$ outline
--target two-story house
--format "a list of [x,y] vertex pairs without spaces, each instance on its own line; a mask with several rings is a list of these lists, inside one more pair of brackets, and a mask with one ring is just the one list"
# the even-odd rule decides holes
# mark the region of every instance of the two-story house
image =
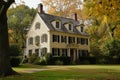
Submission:
[[35,17],[30,28],[30,29],[27,34],[26,45],[26,51],[25,55],[29,56],[34,53],[36,53],[41,57],[45,55],[46,54],[52,54],[52,56],[68,56],[72,58],[74,60],[79,59],[80,56],[86,56],[90,55],[87,53],[90,51],[89,44],[89,36],[84,30],[84,25],[80,24],[78,20],[77,19],[77,14],[73,15],[75,16],[75,19],[68,18],[52,15],[46,13],[45,14],[43,10],[43,6],[44,5],[40,4],[38,6],[38,12]]

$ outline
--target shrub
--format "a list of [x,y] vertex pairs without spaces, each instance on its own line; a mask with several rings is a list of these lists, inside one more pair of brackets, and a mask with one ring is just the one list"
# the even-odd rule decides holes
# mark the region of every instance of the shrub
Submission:
[[34,53],[35,54],[32,54],[28,60],[28,62],[33,64],[40,65],[46,65],[47,64],[46,59],[46,57],[39,57],[38,54]]
[[35,61],[38,57],[39,56],[35,53],[33,53],[29,58],[28,62],[30,63],[34,63]]
[[40,58],[38,56],[35,60],[34,58],[33,64],[39,65],[40,64],[39,60],[40,62]]
[[96,64],[96,59],[97,58],[93,57],[87,56],[89,57],[80,57],[79,62],[79,64]]
[[10,50],[10,56],[19,56],[20,54],[20,50],[18,46],[19,45],[10,45],[9,52]]
[[20,50],[18,46],[19,45],[10,45],[9,52],[10,50],[10,60],[11,66],[15,67],[19,66],[20,62],[20,60],[21,60],[19,56],[20,56]]
[[47,63],[46,61],[46,57],[41,57],[39,60],[39,64],[42,65],[46,65]]
[[115,39],[111,40],[105,42],[107,43],[102,44],[101,48],[100,46],[102,52],[104,55],[105,56],[110,56],[111,57],[116,56],[120,56],[120,41]]
[[61,61],[63,65],[67,65],[70,64],[71,60],[71,58],[69,57],[65,57],[61,56],[59,57],[55,57],[51,56],[53,57],[49,57],[51,58],[46,62],[50,65],[55,65],[57,61]]
[[55,65],[63,65],[63,62],[59,60],[57,60],[56,62],[55,60]]
[[23,63],[28,63],[28,59],[27,56],[24,56],[23,60],[24,58]]

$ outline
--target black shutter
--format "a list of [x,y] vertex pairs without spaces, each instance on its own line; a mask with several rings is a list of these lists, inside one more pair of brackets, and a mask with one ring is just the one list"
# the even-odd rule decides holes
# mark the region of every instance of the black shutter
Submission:
[[61,36],[61,42],[63,42],[63,36]]
[[58,44],[59,42],[59,35],[57,36],[58,38]]
[[52,48],[52,56],[54,56],[54,48]]
[[86,43],[88,46],[88,39],[86,39]]
[[54,34],[52,40],[53,38],[53,43],[54,41],[54,37],[55,39]]
[[58,47],[58,56],[60,56],[60,49]]

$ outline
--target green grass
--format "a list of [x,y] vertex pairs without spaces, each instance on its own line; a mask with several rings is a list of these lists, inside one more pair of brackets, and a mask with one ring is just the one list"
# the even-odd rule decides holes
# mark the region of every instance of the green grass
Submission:
[[42,66],[34,65],[26,64],[28,65],[23,65],[18,68],[12,68],[15,70],[19,72],[20,70],[33,69],[35,68],[40,69],[49,69],[47,70],[41,71],[33,73],[21,73],[21,75],[19,76],[11,76],[4,78],[0,78],[0,80],[120,80],[120,65],[83,65],[67,66]]

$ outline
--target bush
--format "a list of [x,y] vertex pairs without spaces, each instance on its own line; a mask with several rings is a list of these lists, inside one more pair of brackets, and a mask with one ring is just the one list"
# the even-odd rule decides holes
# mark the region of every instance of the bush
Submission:
[[29,57],[28,62],[30,63],[34,63],[35,61],[38,57],[39,56],[35,53],[34,53]]
[[28,60],[28,62],[33,64],[40,65],[46,65],[47,63],[46,61],[46,57],[40,57],[35,53],[33,54],[32,54]]
[[82,64],[96,64],[96,58],[94,57],[80,57],[79,62],[77,63]]
[[32,63],[38,65],[40,64],[39,60],[40,62],[40,58],[38,57],[35,59],[34,60]]
[[55,65],[63,65],[63,62],[59,60],[57,60],[56,62],[55,60]]
[[39,62],[40,65],[46,65],[47,64],[46,59],[46,57],[40,57]]
[[28,63],[28,59],[27,56],[24,56],[23,60],[24,58],[23,63]]
[[10,50],[10,60],[11,66],[15,67],[19,66],[20,62],[20,60],[21,60],[19,56],[20,56],[20,50],[18,46],[19,45],[10,45],[9,52]]
[[10,45],[9,52],[10,50],[10,56],[19,56],[20,54],[20,50],[18,46],[19,45]]
[[[70,64],[71,60],[71,58],[70,57],[66,57],[60,56],[62,57],[50,57],[50,59],[46,62],[50,65],[55,65],[55,64],[60,62],[61,63],[64,65],[66,65]],[[57,61],[58,61],[58,62],[57,63]]]

